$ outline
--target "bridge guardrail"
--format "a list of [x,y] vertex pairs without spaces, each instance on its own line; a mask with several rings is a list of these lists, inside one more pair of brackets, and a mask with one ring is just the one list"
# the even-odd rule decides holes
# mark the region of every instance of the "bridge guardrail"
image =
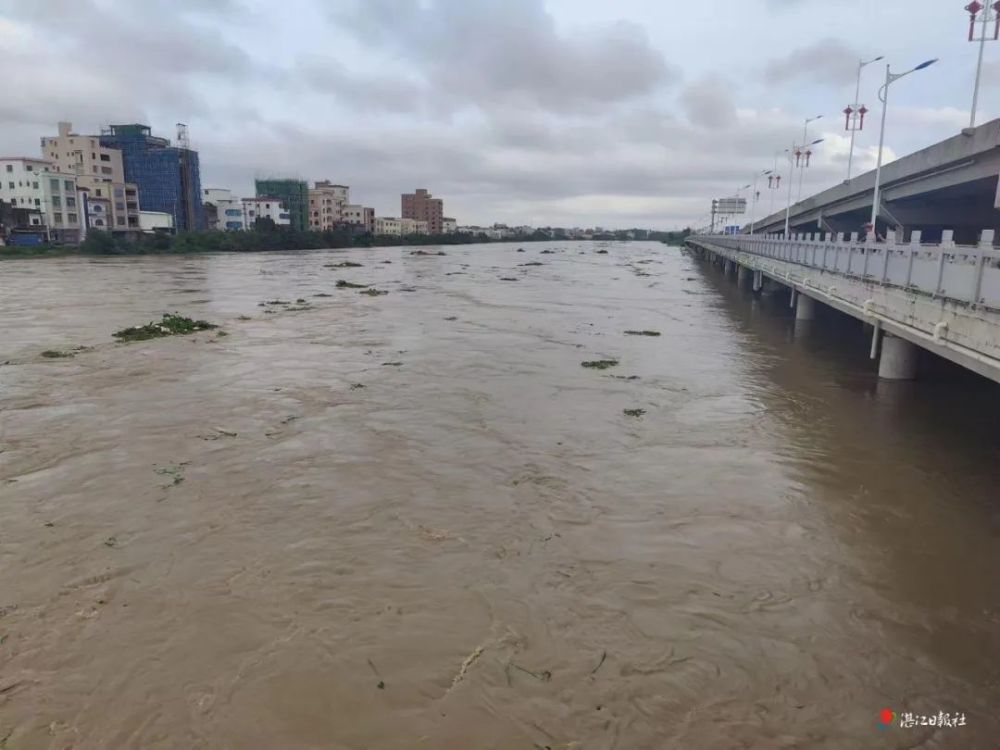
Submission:
[[920,231],[913,231],[909,243],[898,242],[892,235],[882,244],[859,239],[856,233],[849,236],[825,234],[792,235],[790,239],[769,235],[694,235],[691,240],[703,239],[719,247],[795,264],[937,298],[952,300],[974,306],[1000,310],[1000,251],[993,248],[994,230],[983,230],[978,246],[955,245],[952,231],[943,232],[941,243],[922,245]]

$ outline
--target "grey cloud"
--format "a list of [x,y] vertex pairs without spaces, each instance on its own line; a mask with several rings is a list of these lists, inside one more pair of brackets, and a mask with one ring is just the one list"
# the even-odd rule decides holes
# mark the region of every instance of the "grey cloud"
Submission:
[[733,94],[725,80],[718,76],[707,76],[685,87],[680,96],[680,101],[690,122],[695,125],[711,129],[722,129],[735,124],[737,117]]
[[412,0],[393,2],[375,0],[356,4],[351,10],[334,15],[336,21],[365,39],[377,38],[406,62],[416,67],[442,95],[488,107],[539,107],[555,110],[589,111],[649,94],[678,76],[651,45],[642,27],[622,21],[580,34],[562,35],[540,0],[485,0],[473,3],[466,0],[433,0],[425,6]]
[[764,67],[764,79],[771,84],[777,84],[796,79],[802,79],[816,83],[837,86],[849,83],[855,79],[859,55],[851,46],[839,40],[828,38],[823,38],[809,45],[794,50],[785,57],[772,60]]

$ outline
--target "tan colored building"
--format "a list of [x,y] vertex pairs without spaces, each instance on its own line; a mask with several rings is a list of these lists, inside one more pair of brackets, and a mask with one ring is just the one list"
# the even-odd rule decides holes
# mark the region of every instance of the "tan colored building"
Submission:
[[58,127],[58,136],[41,138],[41,150],[43,158],[53,163],[59,171],[75,175],[78,187],[87,192],[88,200],[89,227],[109,231],[138,231],[140,227],[139,215],[140,211],[138,190],[135,184],[125,182],[121,150],[100,145],[99,136],[81,135],[73,132],[71,122],[59,122]]
[[433,198],[426,189],[417,189],[413,194],[402,194],[402,217],[427,222],[429,234],[443,234],[443,200],[439,198]]
[[342,219],[345,223],[362,227],[369,232],[374,232],[375,228],[374,208],[366,207],[356,204],[345,204],[342,208]]
[[402,233],[401,221],[397,218],[391,217],[376,217],[375,222],[375,235],[385,235],[400,236]]
[[344,220],[344,208],[349,202],[349,186],[334,184],[326,180],[315,182],[314,187],[309,189],[309,228],[315,231],[332,230],[336,225]]
[[402,235],[419,234],[425,235],[429,233],[428,222],[414,219],[404,218],[400,218],[400,229]]

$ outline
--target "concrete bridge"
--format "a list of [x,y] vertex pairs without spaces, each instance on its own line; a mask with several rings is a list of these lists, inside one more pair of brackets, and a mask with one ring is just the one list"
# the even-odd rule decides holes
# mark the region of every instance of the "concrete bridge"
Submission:
[[[944,232],[951,230],[954,242],[975,244],[982,229],[1000,230],[998,179],[1000,175],[1000,118],[976,127],[883,166],[878,231],[883,233],[894,228],[902,229],[906,239],[913,230],[920,230],[925,241],[940,241]],[[794,204],[790,211],[790,232],[859,232],[870,219],[875,177],[871,171]],[[783,233],[786,213],[784,209],[755,222],[755,233]]]
[[879,357],[879,376],[888,379],[911,379],[917,376],[918,353],[922,348],[1000,383],[1000,252],[993,248],[994,229],[980,231],[974,244],[955,244],[953,230],[942,230],[939,243],[923,244],[920,230],[911,230],[908,241],[893,232],[885,243],[868,242],[854,234],[799,234],[787,239],[774,235],[693,235],[686,240],[687,246],[711,262],[720,264],[740,282],[758,291],[787,291],[799,321],[813,319],[817,305],[826,305],[871,325],[871,357]]

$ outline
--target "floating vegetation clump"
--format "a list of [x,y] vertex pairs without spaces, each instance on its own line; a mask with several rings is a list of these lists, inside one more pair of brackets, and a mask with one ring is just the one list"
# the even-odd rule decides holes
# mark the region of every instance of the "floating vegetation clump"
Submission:
[[641,417],[647,412],[641,408],[635,408],[633,409],[624,409],[623,412],[624,415],[637,418]]
[[608,254],[608,251],[604,249],[601,249],[596,251],[596,254]]
[[602,370],[617,366],[620,362],[617,360],[603,359],[601,360],[585,361],[581,363],[581,366],[586,368]]
[[437,255],[438,256],[445,256],[446,254],[444,251],[430,252],[422,250],[415,250],[410,252],[410,255],[423,256]]
[[500,277],[500,279],[498,280],[504,281],[515,282],[519,280],[515,277]]
[[533,261],[531,262],[524,263],[518,265],[526,267],[531,266],[544,266],[545,264],[541,262]]
[[651,336],[655,337],[661,335],[660,331],[650,330],[627,330],[624,332],[626,335],[643,336]]
[[634,375],[624,376],[618,375],[614,375],[616,376],[611,376],[617,379],[631,381],[638,380],[640,376]]
[[515,251],[521,253],[525,252],[524,248],[519,248]]
[[328,293],[318,293],[313,295],[314,297],[321,298],[327,298],[333,296]]
[[359,292],[359,294],[375,297],[376,296],[381,296],[386,295],[390,292],[381,290],[371,289],[365,289]]
[[164,314],[160,322],[152,322],[143,326],[136,326],[119,330],[112,335],[121,341],[138,341],[174,335],[182,335],[205,330],[215,329],[219,326],[203,320],[195,320],[176,314]]
[[358,284],[354,283],[341,279],[336,282],[336,288],[342,288],[365,289],[371,285],[363,284]]
[[382,366],[387,366],[398,367],[403,365],[403,362],[398,361],[394,361],[392,362],[384,362],[383,361]]
[[241,315],[237,317],[238,320],[243,321],[247,321],[252,320],[252,316],[243,315]]
[[363,264],[355,262],[349,261],[344,261],[334,264],[325,264],[324,267],[329,268],[345,268],[362,267]]
[[454,321],[458,320],[457,316],[449,316],[444,318],[445,321]]
[[357,390],[366,388],[365,384],[361,383],[355,383],[350,386],[351,391],[352,390]]
[[542,254],[554,254],[554,251],[550,249],[544,249],[539,253]]
[[42,352],[40,356],[46,358],[70,358],[76,355],[74,352],[70,352],[55,350],[46,350]]

